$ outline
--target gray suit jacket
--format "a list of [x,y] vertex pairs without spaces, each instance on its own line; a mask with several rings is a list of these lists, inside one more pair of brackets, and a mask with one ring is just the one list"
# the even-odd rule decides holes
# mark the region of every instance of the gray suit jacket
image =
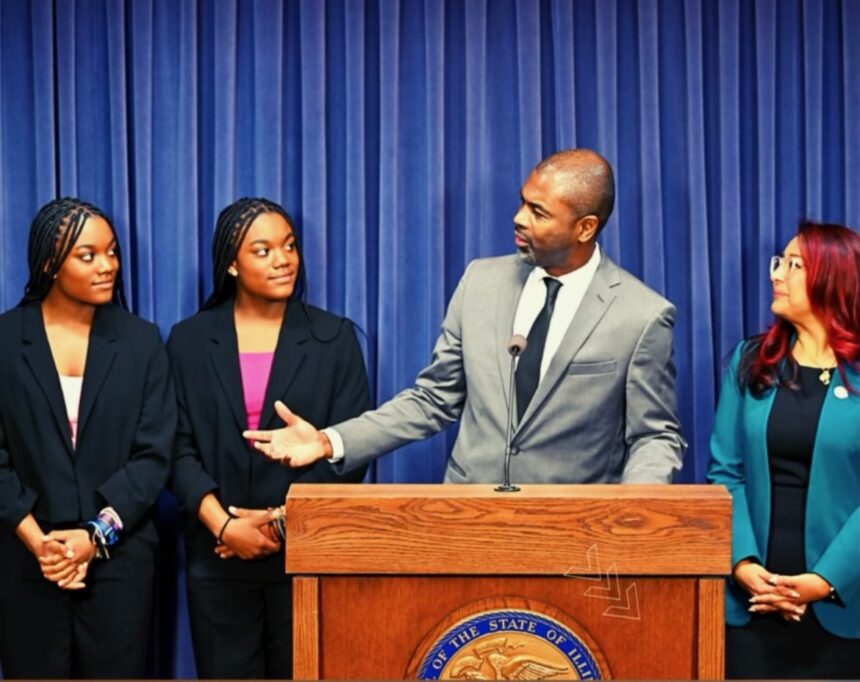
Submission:
[[[524,415],[514,429],[511,480],[520,483],[665,483],[680,466],[685,445],[676,411],[672,341],[675,307],[614,263],[603,252],[600,264],[563,340]],[[446,467],[445,482],[493,483],[502,480],[508,400],[510,359],[506,349],[512,330],[516,306],[531,268],[515,255],[471,261],[452,298],[429,364],[411,386],[375,410],[334,426],[344,442],[345,456],[337,467],[350,469],[409,442],[424,439],[461,418],[459,433]]]

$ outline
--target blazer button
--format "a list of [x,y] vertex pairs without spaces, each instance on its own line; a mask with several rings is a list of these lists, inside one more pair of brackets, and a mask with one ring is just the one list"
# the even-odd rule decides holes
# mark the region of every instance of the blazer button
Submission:
[[512,446],[510,451],[512,456],[515,456],[519,454],[520,452],[519,448]]

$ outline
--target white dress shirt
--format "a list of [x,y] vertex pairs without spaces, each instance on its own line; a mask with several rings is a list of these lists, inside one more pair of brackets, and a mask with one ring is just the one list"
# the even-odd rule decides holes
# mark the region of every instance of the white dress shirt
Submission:
[[75,376],[59,375],[60,384],[63,396],[70,429],[71,441],[73,449],[76,445],[77,430],[79,415],[79,408],[82,389],[83,376]]
[[[571,323],[600,263],[600,250],[597,244],[590,259],[581,267],[569,273],[555,278],[562,284],[558,294],[547,334],[540,370],[540,379],[543,378]],[[527,338],[532,326],[545,304],[547,289],[543,279],[550,276],[542,267],[535,267],[527,279],[520,297],[514,319],[513,334],[519,334]]]

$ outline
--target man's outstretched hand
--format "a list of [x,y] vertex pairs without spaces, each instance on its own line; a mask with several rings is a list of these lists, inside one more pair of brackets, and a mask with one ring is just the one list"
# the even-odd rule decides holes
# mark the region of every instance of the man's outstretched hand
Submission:
[[331,444],[326,436],[311,424],[289,410],[283,402],[275,401],[276,414],[286,423],[286,427],[270,430],[248,430],[243,433],[243,437],[253,442],[254,447],[272,461],[278,461],[286,466],[301,467],[332,456]]

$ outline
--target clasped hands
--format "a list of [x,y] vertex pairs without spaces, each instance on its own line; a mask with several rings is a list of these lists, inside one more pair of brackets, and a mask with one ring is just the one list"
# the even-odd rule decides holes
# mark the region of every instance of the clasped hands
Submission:
[[283,515],[283,509],[279,507],[268,509],[245,509],[231,506],[227,510],[233,518],[228,521],[221,536],[221,541],[216,544],[215,551],[222,559],[238,557],[244,560],[266,557],[280,550],[282,545],[275,526],[276,520]]
[[771,572],[761,565],[750,560],[743,560],[737,564],[733,572],[734,579],[751,595],[749,611],[757,614],[777,613],[787,620],[800,621],[806,610],[809,603],[827,598],[830,593],[830,585],[821,577],[812,573],[793,575],[779,575]]
[[86,530],[80,529],[52,531],[41,538],[41,545],[34,550],[44,577],[62,589],[73,590],[83,590],[90,561],[95,557],[96,549]]

